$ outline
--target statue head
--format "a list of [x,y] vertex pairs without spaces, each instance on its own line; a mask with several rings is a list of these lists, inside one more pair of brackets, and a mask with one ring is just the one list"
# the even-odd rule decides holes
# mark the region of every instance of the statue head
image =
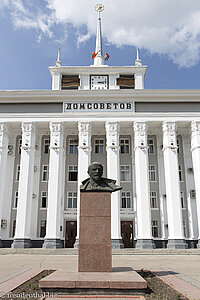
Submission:
[[97,182],[101,181],[101,179],[103,172],[103,167],[100,163],[96,162],[93,162],[93,163],[89,165],[88,169],[88,173],[90,177],[91,178],[95,181]]

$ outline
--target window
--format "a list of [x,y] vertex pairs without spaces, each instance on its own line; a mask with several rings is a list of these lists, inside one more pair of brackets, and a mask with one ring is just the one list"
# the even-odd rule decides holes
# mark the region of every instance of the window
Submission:
[[181,164],[180,166],[179,164],[179,181],[183,181],[182,168]]
[[95,139],[95,153],[104,153],[104,140],[102,139]]
[[181,207],[184,208],[185,208],[184,194],[184,192],[182,191],[180,192],[181,200]]
[[186,221],[183,221],[183,233],[186,238]]
[[50,141],[50,139],[44,139],[44,153],[47,154],[49,153]]
[[15,235],[16,227],[16,220],[14,220],[13,223],[12,233],[12,237],[16,236]]
[[128,154],[130,151],[130,147],[129,143],[130,145],[129,139],[120,139],[120,150],[121,154]]
[[153,220],[152,223],[152,236],[154,237],[158,237],[158,221]]
[[42,170],[42,181],[48,181],[49,177],[49,166],[47,165],[43,165]]
[[19,139],[18,142],[18,154],[21,154],[21,149],[22,143],[22,139]]
[[76,139],[70,139],[69,142],[69,153],[72,154],[77,154],[78,152],[78,140]]
[[45,237],[46,233],[46,220],[41,220],[40,227],[40,237]]
[[69,175],[68,180],[71,181],[77,181],[78,173],[78,167],[76,166],[69,166]]
[[150,138],[149,137],[147,141],[148,145],[148,153],[153,154],[154,154],[154,139]]
[[153,165],[149,165],[149,181],[156,181],[156,167]]
[[150,204],[151,208],[157,208],[157,193],[155,191],[151,191],[150,194]]
[[68,192],[68,208],[77,208],[77,192]]
[[41,194],[41,206],[42,208],[46,208],[47,206],[47,200],[48,196],[47,198],[48,193],[46,191],[42,191]]
[[17,208],[18,202],[18,191],[15,191],[14,205],[14,208]]
[[122,192],[121,195],[121,207],[124,208],[131,208],[131,193],[129,192]]
[[20,165],[17,165],[16,168],[16,181],[19,181],[20,171]]
[[122,181],[129,181],[131,180],[130,171],[130,167],[129,165],[123,166],[122,164],[121,168],[120,179]]
[[180,141],[177,137],[177,153],[180,153]]

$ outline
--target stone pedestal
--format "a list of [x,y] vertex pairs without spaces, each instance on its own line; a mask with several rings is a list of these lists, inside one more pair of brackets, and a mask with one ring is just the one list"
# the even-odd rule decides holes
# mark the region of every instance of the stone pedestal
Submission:
[[79,241],[79,253],[78,272],[112,272],[112,260],[111,237],[111,193],[107,192],[82,192],[80,196],[80,218]]

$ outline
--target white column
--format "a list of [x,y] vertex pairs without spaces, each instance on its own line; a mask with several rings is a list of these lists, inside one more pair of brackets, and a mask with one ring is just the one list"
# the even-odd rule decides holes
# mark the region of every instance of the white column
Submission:
[[163,247],[165,247],[166,241],[168,237],[168,227],[167,214],[166,195],[165,181],[164,174],[164,163],[162,147],[163,142],[162,139],[162,134],[160,131],[159,134],[157,136],[157,153],[158,167],[159,187],[159,193],[160,207],[160,211],[161,231],[161,238],[163,241]]
[[[107,154],[107,176],[108,178],[116,180],[116,184],[120,186],[120,171],[119,148],[119,135],[120,127],[118,122],[106,122],[105,126],[106,128],[106,140],[107,148],[106,146]],[[121,235],[120,216],[120,191],[118,191],[111,194],[111,230],[112,248],[122,248],[123,246]]]
[[78,187],[77,196],[78,194],[77,201],[77,234],[76,241],[74,247],[76,248],[78,247],[79,239],[79,228],[80,208],[80,186],[83,180],[87,178],[89,176],[87,172],[88,171],[88,167],[91,163],[91,131],[92,125],[91,127],[91,122],[85,121],[80,121],[82,122],[78,122],[79,141],[78,154]]
[[7,128],[7,124],[4,122],[0,122],[0,247],[2,247],[1,236],[2,236],[1,231],[2,231],[1,226],[2,214],[4,198],[5,185],[6,181],[6,169],[8,150],[8,143]]
[[2,228],[1,235],[2,240],[9,240],[10,236],[10,230],[11,224],[10,219],[11,221],[12,203],[13,183],[14,170],[15,154],[16,136],[17,135],[12,135],[8,132],[9,139],[8,140],[8,154],[6,168],[6,186],[10,188],[6,188],[6,193],[4,190],[4,197],[2,217],[6,225]]
[[37,235],[37,228],[36,224],[38,224],[38,213],[40,197],[39,191],[40,181],[40,170],[41,154],[41,150],[42,144],[41,146],[42,135],[36,133],[36,140],[34,164],[33,186],[33,198],[31,212],[32,210],[31,219],[31,239],[36,239]]
[[61,90],[61,84],[62,76],[60,72],[52,71],[52,90]]
[[192,157],[194,173],[194,177],[196,194],[196,205],[197,209],[198,229],[198,242],[197,247],[200,248],[200,121],[192,121],[191,126],[192,135],[191,138],[191,145]]
[[47,223],[46,230],[46,234],[43,246],[43,248],[62,248],[63,246],[61,240],[62,235],[60,230],[61,220],[60,221],[61,215],[61,203],[64,196],[62,192],[63,190],[62,186],[63,186],[63,167],[64,162],[63,151],[63,122],[50,122],[49,126],[50,128],[50,149],[49,170],[48,193]]
[[136,72],[135,75],[135,89],[144,89],[144,71],[142,72]]
[[191,148],[191,138],[190,133],[185,130],[184,134],[182,134],[183,148],[184,163],[185,169],[186,191],[186,197],[185,202],[188,215],[188,216],[189,238],[191,246],[191,248],[194,248],[194,241],[197,240],[198,236],[197,229],[198,227],[196,207],[196,201],[195,197],[190,197],[194,195],[192,195],[191,190],[195,190],[194,181],[194,176],[192,167],[193,165],[192,161]]
[[181,203],[180,192],[179,175],[178,162],[177,147],[176,126],[176,122],[169,122],[165,121],[163,124],[163,146],[164,160],[165,174],[166,194],[167,200],[168,222],[168,233],[169,231],[167,248],[174,249],[182,249],[187,247],[184,237],[183,230],[182,212]]
[[18,192],[19,194],[18,199],[18,203],[16,223],[16,228],[14,240],[12,246],[14,248],[27,248],[31,247],[30,233],[31,225],[31,214],[33,187],[34,158],[35,146],[35,124],[32,122],[22,122],[22,137],[21,158],[20,167],[19,188]]
[[148,157],[147,138],[147,134],[148,126],[146,122],[134,122],[135,140],[135,160],[136,184],[137,218],[137,239],[136,248],[150,249],[154,248],[154,244],[152,239],[151,226],[150,196],[149,175]]

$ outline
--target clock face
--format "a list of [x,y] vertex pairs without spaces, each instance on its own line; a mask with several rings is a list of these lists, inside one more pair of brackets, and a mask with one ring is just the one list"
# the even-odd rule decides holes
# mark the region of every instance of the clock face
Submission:
[[96,76],[91,76],[91,89],[98,89],[96,90],[108,89],[108,76],[104,75],[97,75],[99,76],[94,75]]

